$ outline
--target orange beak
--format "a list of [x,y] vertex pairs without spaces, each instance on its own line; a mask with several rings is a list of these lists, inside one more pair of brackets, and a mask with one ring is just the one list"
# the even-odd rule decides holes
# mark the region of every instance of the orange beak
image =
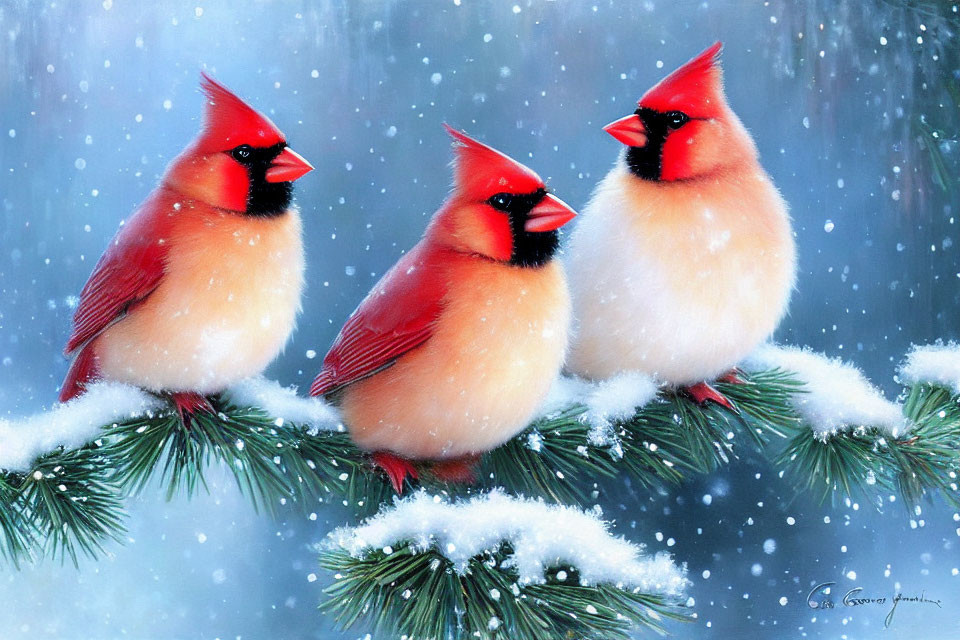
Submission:
[[548,194],[528,213],[528,217],[524,225],[524,230],[528,232],[545,232],[557,229],[573,219],[577,214],[571,207],[552,194]]
[[644,147],[647,143],[646,129],[640,117],[635,114],[631,114],[608,124],[603,129],[621,143],[628,146],[635,147]]
[[266,181],[272,183],[293,181],[301,177],[315,168],[301,156],[290,148],[286,147],[272,162],[266,172]]

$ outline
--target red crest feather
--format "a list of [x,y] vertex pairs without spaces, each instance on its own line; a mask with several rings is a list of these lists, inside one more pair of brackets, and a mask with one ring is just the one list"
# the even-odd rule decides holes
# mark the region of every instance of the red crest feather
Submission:
[[447,131],[455,141],[453,145],[456,155],[454,162],[455,186],[457,192],[470,200],[482,201],[498,193],[527,194],[532,193],[545,186],[542,180],[534,171],[504,154],[444,124]]
[[670,74],[645,93],[638,103],[640,107],[653,109],[660,112],[681,111],[693,117],[714,117],[724,102],[722,82],[722,71],[718,60],[723,46],[719,41]]
[[203,130],[201,136],[201,144],[205,147],[217,150],[227,150],[243,144],[248,144],[255,147],[269,147],[285,140],[284,135],[269,118],[254,109],[222,84],[212,78],[206,72],[202,72],[201,89],[207,99],[205,106]]

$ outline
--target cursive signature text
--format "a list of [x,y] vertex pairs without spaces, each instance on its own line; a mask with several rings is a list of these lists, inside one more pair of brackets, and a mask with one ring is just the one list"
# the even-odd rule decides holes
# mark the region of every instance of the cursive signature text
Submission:
[[[901,592],[896,594],[891,598],[883,597],[866,597],[861,594],[865,588],[858,586],[850,589],[844,594],[841,602],[843,606],[854,607],[875,605],[880,606],[890,603],[892,605],[885,618],[884,625],[888,629],[893,620],[894,615],[900,603],[932,604],[942,609],[942,601],[938,599],[933,599],[926,597],[925,592],[921,591],[919,595],[907,596]],[[830,597],[832,588],[837,582],[824,582],[816,585],[808,594],[807,603],[810,608],[817,609],[835,609],[835,603]]]

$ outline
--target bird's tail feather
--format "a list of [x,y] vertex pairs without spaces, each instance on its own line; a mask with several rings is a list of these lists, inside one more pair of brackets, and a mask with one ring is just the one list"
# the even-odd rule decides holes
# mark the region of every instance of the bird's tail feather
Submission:
[[66,402],[82,394],[87,384],[99,377],[98,359],[92,344],[87,344],[81,349],[72,362],[63,383],[59,397],[59,402]]

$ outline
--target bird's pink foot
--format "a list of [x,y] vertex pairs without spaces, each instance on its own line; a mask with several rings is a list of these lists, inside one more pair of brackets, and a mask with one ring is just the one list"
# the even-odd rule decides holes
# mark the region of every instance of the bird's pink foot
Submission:
[[410,461],[388,452],[377,452],[372,455],[372,460],[374,465],[382,469],[388,477],[394,489],[397,494],[402,494],[404,481],[408,476],[414,479],[418,479],[418,474],[416,469]]
[[449,483],[457,483],[472,484],[476,482],[476,466],[481,456],[477,454],[473,454],[462,457],[435,462],[430,469],[431,473],[439,480]]
[[188,426],[194,415],[198,413],[205,413],[214,414],[216,413],[212,405],[206,397],[201,394],[193,392],[177,392],[169,395],[176,408],[182,423],[185,427]]
[[694,385],[683,388],[683,391],[689,395],[698,405],[703,405],[708,401],[714,402],[728,409],[733,409],[733,406],[729,400],[710,385],[705,382],[701,382]]

